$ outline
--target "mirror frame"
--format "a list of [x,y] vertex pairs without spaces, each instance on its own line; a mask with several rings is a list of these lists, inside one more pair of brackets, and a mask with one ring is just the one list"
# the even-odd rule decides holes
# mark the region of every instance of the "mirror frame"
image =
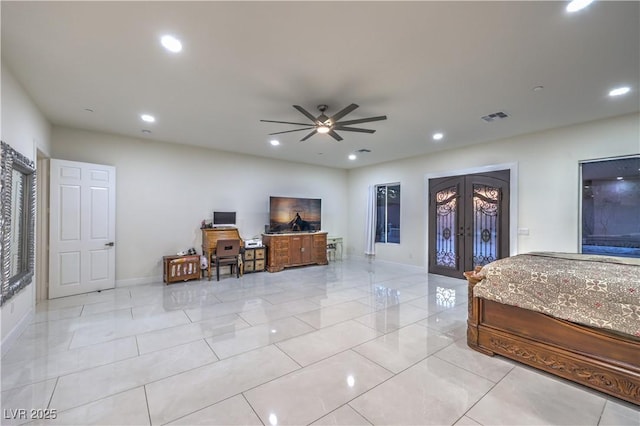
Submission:
[[[34,274],[35,252],[35,230],[36,176],[34,162],[14,149],[8,143],[0,142],[1,146],[0,173],[0,199],[2,203],[0,214],[0,270],[1,286],[0,307],[14,295],[32,282]],[[24,220],[23,234],[21,237],[24,250],[20,255],[19,264],[23,266],[17,274],[10,276],[11,248],[11,230],[12,210],[16,207],[12,206],[12,196],[13,174],[15,170],[25,175],[25,183],[23,199],[24,205],[22,210],[26,215],[20,220]]]

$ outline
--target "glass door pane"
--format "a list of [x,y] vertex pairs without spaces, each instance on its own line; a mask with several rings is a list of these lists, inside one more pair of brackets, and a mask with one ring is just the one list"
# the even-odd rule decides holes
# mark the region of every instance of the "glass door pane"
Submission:
[[627,257],[640,257],[640,157],[628,157],[624,158],[582,163],[582,230],[581,253],[611,255]]
[[474,231],[473,240],[473,267],[483,266],[498,259],[498,245],[499,227],[500,219],[499,215],[500,189],[492,186],[481,184],[473,184],[473,227]]
[[436,265],[438,266],[457,269],[457,259],[458,257],[456,243],[457,236],[458,190],[458,186],[452,186],[443,190],[436,192]]

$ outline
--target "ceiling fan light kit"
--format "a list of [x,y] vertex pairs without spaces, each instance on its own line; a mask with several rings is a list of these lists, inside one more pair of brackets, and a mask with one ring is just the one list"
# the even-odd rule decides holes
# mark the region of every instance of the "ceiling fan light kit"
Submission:
[[365,123],[376,121],[386,120],[387,116],[380,116],[344,121],[339,120],[360,106],[353,103],[339,111],[331,117],[326,116],[324,112],[328,109],[327,105],[322,104],[317,107],[321,114],[316,117],[297,104],[292,106],[312,122],[310,123],[301,123],[284,121],[268,120],[259,120],[265,122],[296,125],[305,127],[296,129],[272,133],[270,135],[280,134],[308,130],[312,131],[300,140],[305,141],[317,133],[331,135],[336,141],[340,141],[344,139],[335,131],[344,131],[364,133],[375,133],[374,129],[366,129],[354,127],[349,127],[349,125]]

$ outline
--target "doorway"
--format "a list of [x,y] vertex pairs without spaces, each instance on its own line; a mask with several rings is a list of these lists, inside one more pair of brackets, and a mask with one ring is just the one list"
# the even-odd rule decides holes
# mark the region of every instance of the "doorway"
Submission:
[[48,299],[48,279],[49,275],[48,264],[48,255],[49,199],[49,158],[42,152],[37,149],[37,155],[36,182],[37,186],[36,241],[36,298],[36,303]]
[[509,205],[510,169],[490,172],[438,178],[429,180],[429,237],[428,270],[432,273],[460,278],[463,272],[486,264],[509,255]]

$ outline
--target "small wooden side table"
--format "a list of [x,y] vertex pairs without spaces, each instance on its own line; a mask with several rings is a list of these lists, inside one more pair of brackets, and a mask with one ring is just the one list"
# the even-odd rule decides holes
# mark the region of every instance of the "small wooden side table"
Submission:
[[198,279],[200,278],[200,255],[190,255],[184,256],[172,255],[172,256],[163,256],[164,271],[163,276],[164,282],[168,284],[172,283]]
[[253,247],[249,248],[244,248],[243,262],[244,270],[245,273],[260,272],[265,270],[266,266],[266,247]]

